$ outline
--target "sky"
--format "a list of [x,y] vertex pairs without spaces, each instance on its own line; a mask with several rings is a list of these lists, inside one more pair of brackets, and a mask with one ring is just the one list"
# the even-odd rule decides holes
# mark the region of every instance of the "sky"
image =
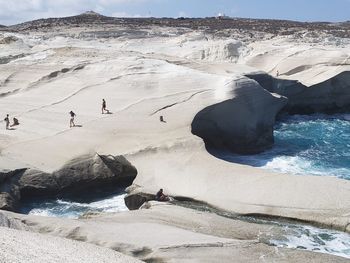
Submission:
[[22,22],[41,18],[71,16],[92,10],[104,15],[119,17],[207,17],[215,16],[220,13],[232,17],[282,19],[302,21],[326,21],[333,22],[350,20],[350,0],[0,0],[0,24],[7,25],[16,24]]

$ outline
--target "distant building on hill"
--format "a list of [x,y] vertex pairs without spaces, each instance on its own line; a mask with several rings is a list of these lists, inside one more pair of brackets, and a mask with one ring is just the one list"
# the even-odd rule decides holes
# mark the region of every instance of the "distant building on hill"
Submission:
[[230,17],[225,15],[224,13],[218,13],[216,17],[218,19],[229,19]]

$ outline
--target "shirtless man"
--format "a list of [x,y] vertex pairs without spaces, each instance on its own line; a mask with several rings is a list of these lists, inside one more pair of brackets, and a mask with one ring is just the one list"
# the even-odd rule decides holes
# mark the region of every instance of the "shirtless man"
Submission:
[[10,122],[9,118],[9,114],[7,114],[4,120],[6,124],[6,130],[10,129],[9,128]]

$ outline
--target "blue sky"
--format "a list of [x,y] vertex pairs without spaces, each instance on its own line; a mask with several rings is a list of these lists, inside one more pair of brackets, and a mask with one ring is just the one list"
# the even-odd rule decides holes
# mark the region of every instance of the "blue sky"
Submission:
[[8,25],[39,18],[67,16],[78,14],[88,10],[93,10],[105,15],[114,16],[119,16],[138,17],[143,16],[166,17],[177,17],[181,16],[190,17],[201,17],[214,16],[219,13],[224,13],[229,16],[237,17],[258,18],[284,19],[304,21],[343,21],[350,20],[350,0],[0,0],[0,24]]

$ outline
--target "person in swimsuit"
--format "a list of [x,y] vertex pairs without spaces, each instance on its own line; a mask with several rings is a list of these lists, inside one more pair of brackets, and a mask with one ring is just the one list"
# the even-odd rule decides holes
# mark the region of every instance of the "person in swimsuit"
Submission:
[[76,115],[73,111],[70,111],[69,113],[71,117],[70,122],[70,127],[75,127],[74,119]]

